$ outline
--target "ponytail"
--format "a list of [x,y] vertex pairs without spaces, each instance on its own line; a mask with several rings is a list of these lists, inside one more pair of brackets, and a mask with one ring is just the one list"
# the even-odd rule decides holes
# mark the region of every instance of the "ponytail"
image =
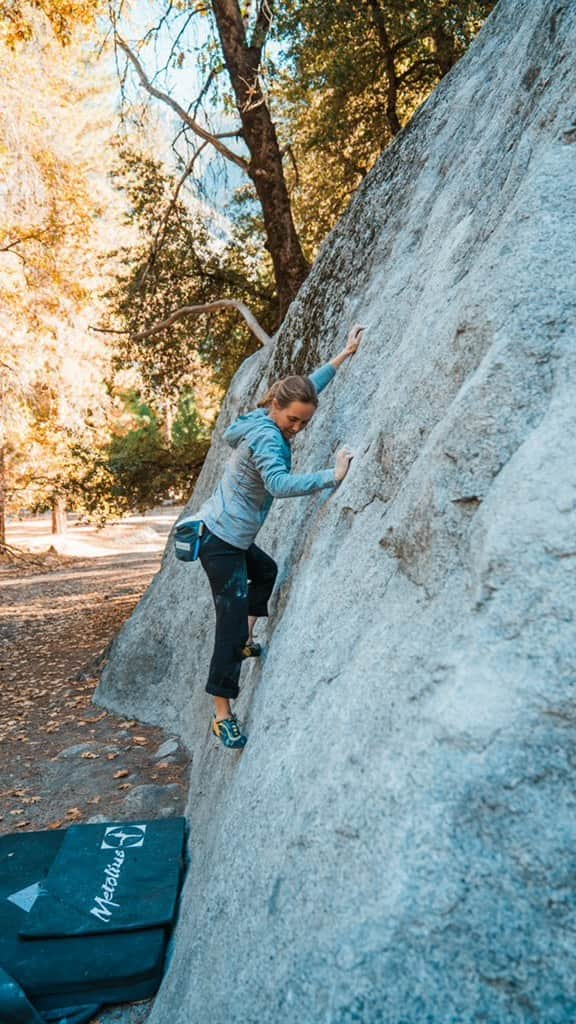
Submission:
[[300,376],[288,376],[273,383],[262,400],[258,403],[258,407],[269,407],[275,399],[281,409],[287,408],[292,401],[297,401],[318,406],[318,397],[312,381],[308,377]]

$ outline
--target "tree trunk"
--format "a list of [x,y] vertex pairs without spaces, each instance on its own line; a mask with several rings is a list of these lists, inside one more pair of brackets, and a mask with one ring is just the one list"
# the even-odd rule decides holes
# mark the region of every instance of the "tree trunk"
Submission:
[[0,372],[0,545],[4,546],[6,542],[6,477],[5,438],[5,371]]
[[434,51],[435,57],[442,76],[446,75],[451,69],[456,62],[456,48],[454,35],[448,32],[439,19],[434,27],[432,35]]
[[368,0],[368,6],[371,12],[384,58],[384,64],[386,72],[387,86],[386,109],[386,116],[390,132],[394,136],[400,132],[402,127],[398,114],[397,106],[398,100],[398,75],[393,52],[383,13],[377,0]]
[[4,444],[0,440],[0,548],[6,544],[6,472]]
[[172,433],[174,421],[174,409],[172,403],[168,397],[165,397],[163,403],[164,416],[162,422],[162,430],[167,447],[170,448],[172,441]]
[[290,200],[285,180],[280,149],[274,125],[260,87],[259,76],[262,42],[255,39],[253,45],[248,44],[243,20],[237,0],[211,0],[225,61],[230,77],[243,130],[243,135],[250,154],[248,173],[253,183],[262,207],[267,240],[266,245],[271,255],[278,292],[280,321],[308,274],[309,267],[303,253],[293,220]]
[[67,514],[65,502],[62,497],[57,497],[53,499],[52,508],[52,515],[51,534],[62,534],[66,532],[67,528]]

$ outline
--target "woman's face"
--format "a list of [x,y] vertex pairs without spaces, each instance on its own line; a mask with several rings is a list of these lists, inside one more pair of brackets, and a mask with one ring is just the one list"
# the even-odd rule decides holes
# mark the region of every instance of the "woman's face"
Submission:
[[279,427],[284,437],[289,440],[297,435],[310,421],[314,413],[316,408],[314,404],[297,401],[292,401],[289,405],[284,408],[280,407],[276,399],[273,399],[270,408],[270,416]]

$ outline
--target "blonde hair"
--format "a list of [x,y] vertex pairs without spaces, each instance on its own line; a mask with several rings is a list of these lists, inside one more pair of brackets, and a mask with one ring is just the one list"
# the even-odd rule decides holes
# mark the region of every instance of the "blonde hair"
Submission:
[[287,408],[293,400],[318,406],[318,397],[312,381],[307,377],[294,375],[286,377],[275,382],[270,388],[262,400],[258,403],[258,407],[268,407],[275,400],[281,409]]

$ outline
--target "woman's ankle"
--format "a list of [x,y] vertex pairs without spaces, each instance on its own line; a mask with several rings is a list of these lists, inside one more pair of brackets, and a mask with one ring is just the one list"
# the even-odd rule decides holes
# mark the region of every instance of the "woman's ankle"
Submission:
[[226,698],[218,697],[214,697],[215,717],[216,721],[221,721],[232,717],[232,713],[229,700]]

